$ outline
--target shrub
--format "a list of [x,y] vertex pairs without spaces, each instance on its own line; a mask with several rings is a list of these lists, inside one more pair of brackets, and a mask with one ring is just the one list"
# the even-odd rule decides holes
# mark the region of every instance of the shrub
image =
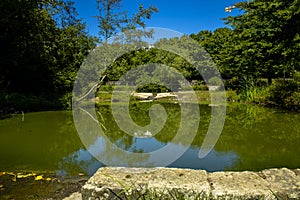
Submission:
[[152,83],[151,84],[147,84],[140,87],[138,87],[136,91],[139,92],[145,92],[160,93],[169,91],[170,90],[166,87],[158,84]]
[[225,88],[228,89],[234,90],[238,90],[240,83],[238,77],[234,77],[228,80],[226,80],[224,84],[225,84]]
[[292,96],[294,92],[297,92],[298,90],[298,85],[296,81],[292,80],[287,80],[279,79],[281,80],[277,80],[271,85],[270,89],[270,93],[269,100],[275,103],[277,105],[283,107],[285,104],[286,99]]
[[198,84],[200,85],[196,84],[198,85],[193,85],[192,88],[194,90],[203,91],[207,91],[208,89],[207,85],[203,84]]
[[103,85],[100,87],[100,91],[105,91],[109,92],[113,91],[114,86],[110,85],[106,84],[108,85]]
[[259,87],[267,87],[268,85],[268,80],[266,79],[258,79],[257,81],[256,79],[255,85]]
[[35,111],[51,109],[57,109],[62,108],[60,100],[59,102],[56,97],[51,96],[45,97],[47,96],[38,96],[28,95],[16,93],[11,93],[13,94],[2,94],[0,98],[0,109],[5,110],[11,110],[8,112],[17,111]]
[[59,101],[60,107],[66,110],[71,110],[72,108],[72,94],[73,93],[69,92],[65,94],[60,98],[59,97]]
[[294,111],[300,111],[300,92],[295,92],[290,95],[292,96],[290,96],[285,99],[284,100],[284,107],[287,109]]

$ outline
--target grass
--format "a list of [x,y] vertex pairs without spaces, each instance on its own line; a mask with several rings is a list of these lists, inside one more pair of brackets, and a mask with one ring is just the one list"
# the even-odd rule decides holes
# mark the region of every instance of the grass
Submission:
[[[106,192],[104,192],[104,196],[108,199],[131,200],[191,200],[189,199],[196,200],[210,200],[217,199],[215,200],[228,199],[241,200],[248,199],[262,200],[269,199],[269,196],[263,196],[263,195],[248,197],[236,196],[234,197],[230,195],[222,196],[216,198],[212,197],[211,193],[207,194],[202,191],[197,191],[192,189],[180,188],[180,186],[176,188],[169,188],[165,187],[159,188],[149,188],[145,185],[139,185],[132,181],[128,186],[128,182],[118,180],[110,176],[106,176],[111,179],[118,184],[121,188],[113,188],[115,189],[106,188]],[[275,199],[280,200],[284,200],[289,199],[287,195],[279,194],[275,193],[274,191],[270,190],[270,194],[272,194]]]
[[104,175],[106,176],[110,179],[111,179],[120,186],[121,189],[117,189],[111,190],[113,189],[107,188],[107,193],[103,195],[107,197],[107,199],[131,200],[184,200],[188,199],[199,200],[208,200],[211,198],[207,196],[205,196],[204,192],[197,192],[194,190],[185,190],[179,187],[177,188],[173,188],[171,189],[166,187],[162,188],[149,188],[145,185],[139,185],[133,182],[130,182],[130,184],[126,183],[123,181],[118,180],[108,175]]
[[[203,192],[198,193],[195,191],[189,191],[189,192],[188,196],[187,193],[183,191],[180,191],[180,189],[172,189],[166,188],[160,189],[156,188],[150,189],[146,189],[146,191],[143,187],[137,188],[133,188],[127,187],[117,193],[110,189],[108,189],[111,194],[110,199],[129,200],[192,200],[212,200],[216,199],[217,200],[225,199],[244,200],[248,199],[247,200],[251,199],[256,200],[265,200],[270,198],[268,197],[261,196],[251,197],[233,197],[225,196],[214,198],[210,196],[205,196]],[[285,200],[289,199],[287,195],[278,195],[271,191],[276,200]]]

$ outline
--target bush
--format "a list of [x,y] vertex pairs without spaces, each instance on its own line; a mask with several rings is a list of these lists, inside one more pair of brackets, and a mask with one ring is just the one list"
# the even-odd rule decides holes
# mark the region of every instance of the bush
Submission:
[[61,108],[67,110],[71,110],[72,108],[72,94],[73,93],[69,92],[65,94],[60,98],[59,99],[59,103]]
[[267,87],[268,85],[268,80],[266,79],[258,79],[257,81],[256,79],[255,85],[258,87]]
[[239,89],[240,82],[238,77],[234,77],[228,80],[226,80],[224,84],[226,89],[237,90]]
[[284,100],[284,107],[287,109],[294,111],[300,111],[300,92],[295,92],[290,95],[292,96],[290,96],[285,99]]
[[198,84],[200,85],[196,84],[198,85],[193,85],[192,88],[194,90],[203,91],[207,91],[208,89],[207,85],[203,84]]
[[60,101],[55,97],[47,96],[49,97],[43,96],[38,96],[28,95],[17,93],[13,93],[11,94],[1,94],[0,97],[0,110],[3,110],[4,112],[29,111],[36,111],[52,109],[58,109],[63,108]]
[[158,93],[167,92],[170,90],[166,87],[158,84],[150,83],[152,84],[147,84],[140,87],[138,87],[136,91],[139,92],[147,92]]
[[292,96],[294,92],[297,92],[298,90],[298,85],[296,81],[292,80],[277,80],[271,85],[270,89],[270,93],[269,100],[273,102],[277,105],[283,107],[285,104],[286,99]]
[[279,107],[293,111],[300,111],[300,100],[299,83],[297,77],[293,78],[295,79],[287,80],[276,80],[276,82],[274,82],[270,88],[270,93],[269,100]]
[[114,86],[110,85],[106,84],[108,85],[103,85],[100,87],[100,91],[105,91],[109,92],[113,91]]

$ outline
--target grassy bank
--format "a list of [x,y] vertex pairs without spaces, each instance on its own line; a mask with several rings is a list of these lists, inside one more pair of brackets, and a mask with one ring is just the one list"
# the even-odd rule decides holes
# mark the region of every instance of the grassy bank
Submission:
[[[279,79],[281,80],[274,80],[271,86],[263,85],[259,85],[254,81],[252,80],[245,83],[238,89],[234,90],[227,88],[226,93],[226,98],[228,102],[235,102],[255,104],[287,110],[296,112],[300,112],[300,76],[298,78],[287,80]],[[68,94],[57,96],[51,95],[35,96],[16,93],[10,94],[1,93],[0,96],[0,118],[4,118],[13,113],[17,113],[33,111],[54,110],[66,110],[71,109],[71,103],[72,97],[71,93],[66,93]],[[112,92],[115,88],[111,86],[104,86],[96,96],[96,103],[106,103],[110,104],[112,100]],[[204,86],[199,90],[194,90],[198,100],[196,103],[205,104],[211,104],[211,99],[210,92]],[[155,101],[159,102],[174,101],[174,98],[163,98]],[[186,93],[184,98],[188,98],[192,93]],[[134,101],[141,99],[135,98],[130,98]],[[153,93],[156,97],[157,91],[153,92]],[[153,91],[141,91],[144,92],[151,92]]]
[[295,112],[300,112],[300,82],[293,79],[287,80],[279,79],[281,80],[275,80],[271,85],[267,86],[262,86],[252,85],[244,89],[238,90],[240,91],[235,91],[235,95],[229,94],[228,100],[239,102],[243,102],[247,103],[263,105],[264,106],[276,108],[283,109]]

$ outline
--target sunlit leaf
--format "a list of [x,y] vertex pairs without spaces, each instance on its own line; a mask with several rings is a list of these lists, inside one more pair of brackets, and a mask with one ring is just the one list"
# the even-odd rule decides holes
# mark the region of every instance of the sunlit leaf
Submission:
[[5,174],[12,175],[13,176],[17,176],[12,172],[5,172]]
[[17,178],[26,178],[29,177],[37,175],[32,173],[26,174],[18,173],[17,176]]
[[36,181],[41,180],[43,180],[43,176],[41,175],[37,176],[35,178]]

